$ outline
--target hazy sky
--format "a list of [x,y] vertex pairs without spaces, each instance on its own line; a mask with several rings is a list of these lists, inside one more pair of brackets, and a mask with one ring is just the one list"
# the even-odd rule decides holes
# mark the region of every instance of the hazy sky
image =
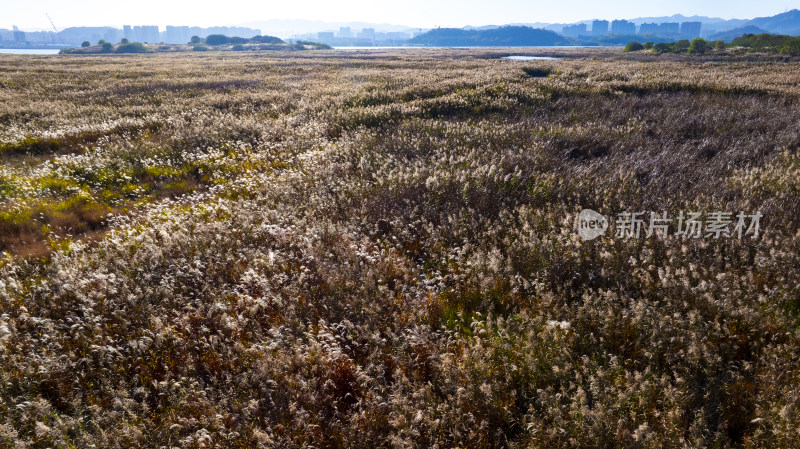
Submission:
[[285,1],[243,0],[210,1],[162,0],[86,0],[80,1],[58,0],[0,0],[0,29],[16,25],[23,29],[44,28],[51,29],[45,13],[49,14],[59,29],[71,26],[119,26],[123,24],[180,25],[210,26],[215,25],[235,25],[253,21],[275,19],[305,19],[331,21],[362,21],[408,25],[414,27],[455,26],[497,24],[516,22],[568,22],[596,18],[610,19],[670,15],[677,13],[727,18],[749,18],[773,15],[794,8],[800,8],[800,0],[631,0],[613,1],[581,0],[400,0],[391,2],[358,0],[291,0]]

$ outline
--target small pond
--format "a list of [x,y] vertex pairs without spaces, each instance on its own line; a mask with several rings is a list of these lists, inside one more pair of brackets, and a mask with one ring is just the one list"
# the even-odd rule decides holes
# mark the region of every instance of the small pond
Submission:
[[507,56],[501,57],[501,59],[521,61],[546,60],[558,60],[562,58],[543,56],[532,56],[516,55]]

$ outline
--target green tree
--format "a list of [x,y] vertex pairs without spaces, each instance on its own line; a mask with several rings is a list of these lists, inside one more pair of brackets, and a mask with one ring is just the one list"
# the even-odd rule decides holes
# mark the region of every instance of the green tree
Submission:
[[644,47],[641,43],[634,41],[632,41],[627,44],[624,50],[626,52],[631,52],[640,51],[644,49]]
[[673,44],[676,50],[686,50],[690,47],[690,43],[687,39],[683,39],[678,41]]
[[688,51],[689,54],[704,54],[708,47],[708,43],[704,39],[700,38],[696,38],[691,41]]
[[272,36],[264,36],[258,35],[260,36],[255,36],[249,39],[250,42],[258,43],[277,44],[284,43],[284,41],[279,38]]
[[128,44],[129,42],[130,41],[126,38],[122,38],[120,41],[120,44]]
[[81,45],[81,47],[87,47],[91,46],[91,43],[88,41],[83,41]]
[[196,36],[192,36],[190,40],[190,44],[198,44],[202,43],[202,39],[198,36],[194,35]]
[[725,44],[723,40],[717,40],[713,42],[713,47],[716,49],[723,49],[725,48]]
[[101,43],[103,53],[108,53],[112,51],[113,50],[113,46],[111,43],[103,41],[102,45]]
[[647,42],[643,44],[644,49],[649,50],[653,48],[654,47],[654,43],[652,42]]
[[241,44],[234,44],[232,48],[233,51],[244,51],[245,49],[243,45]]
[[780,53],[785,54],[795,55],[800,54],[800,37],[795,37],[785,43],[780,49]]
[[102,39],[101,39],[99,40],[97,45],[101,45],[101,46],[107,43],[108,42]]
[[206,44],[211,45],[223,45],[228,43],[230,39],[226,36],[221,34],[214,34],[207,36],[205,40]]
[[666,43],[659,43],[654,45],[653,50],[658,53],[664,53],[672,51],[672,49],[670,45]]

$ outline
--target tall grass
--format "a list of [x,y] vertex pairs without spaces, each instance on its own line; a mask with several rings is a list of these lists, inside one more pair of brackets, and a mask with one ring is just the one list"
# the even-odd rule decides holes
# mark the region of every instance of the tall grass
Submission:
[[[0,447],[796,447],[800,442],[800,335],[799,72],[796,62],[765,64],[735,58],[719,65],[675,57],[653,60],[611,52],[580,49],[561,60],[522,63],[485,58],[483,51],[338,52],[226,56],[204,54],[0,59],[0,202],[3,256],[0,260]],[[764,216],[759,239],[579,239],[574,221],[583,207],[611,216],[624,211],[760,211]],[[530,76],[523,69],[541,70],[547,77]]]

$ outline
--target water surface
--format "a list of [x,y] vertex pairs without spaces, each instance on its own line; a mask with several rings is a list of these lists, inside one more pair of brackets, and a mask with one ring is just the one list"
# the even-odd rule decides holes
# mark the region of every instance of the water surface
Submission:
[[0,54],[10,54],[33,55],[53,55],[59,53],[59,49],[0,49]]
[[557,57],[539,56],[512,55],[508,56],[501,57],[501,59],[521,61],[544,60],[557,60],[562,59]]

